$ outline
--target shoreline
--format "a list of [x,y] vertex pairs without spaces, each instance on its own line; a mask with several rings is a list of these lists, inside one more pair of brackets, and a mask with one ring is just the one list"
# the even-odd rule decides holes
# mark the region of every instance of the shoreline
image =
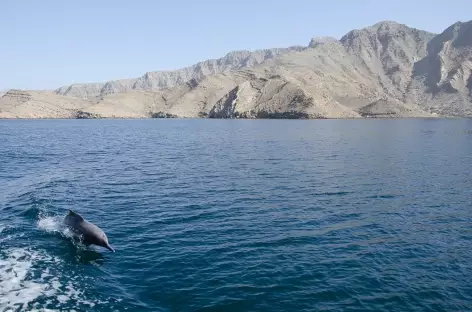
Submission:
[[57,118],[52,117],[26,118],[4,118],[0,117],[0,120],[69,120],[297,120],[301,121],[330,120],[390,120],[413,119],[425,119],[429,120],[440,119],[472,119],[472,116],[435,116],[431,117],[378,117],[334,118],[212,118],[190,117],[157,118],[147,117],[112,117],[90,118],[65,118],[61,117]]

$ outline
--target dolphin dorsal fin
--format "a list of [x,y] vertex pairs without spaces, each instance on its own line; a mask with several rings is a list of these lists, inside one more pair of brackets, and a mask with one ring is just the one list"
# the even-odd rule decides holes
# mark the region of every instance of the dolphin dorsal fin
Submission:
[[72,216],[73,216],[81,221],[84,221],[83,217],[78,214],[72,210],[69,210],[69,215]]

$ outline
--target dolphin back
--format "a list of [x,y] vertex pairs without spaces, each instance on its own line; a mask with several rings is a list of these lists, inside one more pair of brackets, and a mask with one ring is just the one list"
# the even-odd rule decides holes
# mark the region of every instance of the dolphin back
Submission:
[[72,210],[69,210],[69,212],[66,216],[64,220],[64,223],[67,225],[72,226],[78,223],[86,221],[84,219],[84,218]]
[[84,221],[83,217],[78,214],[72,210],[69,210],[69,212],[67,216],[68,217],[72,217],[77,219],[81,221]]

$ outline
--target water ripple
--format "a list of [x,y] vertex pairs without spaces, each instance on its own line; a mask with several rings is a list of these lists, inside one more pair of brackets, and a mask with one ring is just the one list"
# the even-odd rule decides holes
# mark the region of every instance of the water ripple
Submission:
[[[446,134],[472,132],[472,122],[408,120],[324,121],[103,120],[45,121],[0,121],[0,310],[17,310],[180,311],[472,311],[472,247],[472,179],[468,168],[472,168],[472,136],[451,136]],[[74,209],[104,229],[117,252],[112,254],[97,248],[74,243],[60,225],[68,209]]]

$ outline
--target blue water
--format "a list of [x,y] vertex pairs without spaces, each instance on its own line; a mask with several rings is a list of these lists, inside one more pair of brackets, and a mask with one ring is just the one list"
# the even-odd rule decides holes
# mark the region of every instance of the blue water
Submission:
[[[0,311],[68,310],[90,311],[471,311],[472,304],[472,119],[428,120],[155,120],[0,120]],[[116,253],[97,247],[85,247],[71,240],[60,224],[68,209],[73,209],[105,230]]]

